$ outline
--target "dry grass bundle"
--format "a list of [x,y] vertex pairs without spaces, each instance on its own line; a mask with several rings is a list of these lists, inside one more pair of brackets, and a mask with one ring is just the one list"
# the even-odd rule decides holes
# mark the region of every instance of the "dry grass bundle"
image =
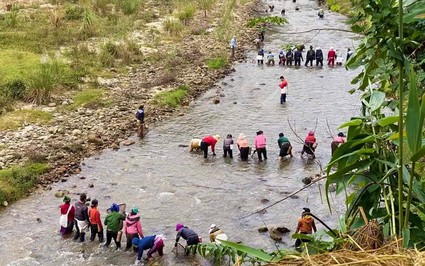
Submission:
[[380,226],[376,220],[372,220],[357,230],[355,232],[351,238],[350,236],[350,241],[346,242],[344,248],[350,250],[368,250],[377,249],[383,246],[384,242],[384,238]]
[[289,256],[280,262],[278,263],[268,264],[268,266],[279,266],[283,265],[302,266],[318,266],[341,265],[351,266],[353,265],[360,266],[358,265],[383,266],[405,266],[412,265],[414,266],[425,265],[425,252],[420,252],[417,250],[409,249],[400,251],[399,246],[399,241],[395,241],[379,249],[366,251],[339,250],[337,251],[311,256],[307,254],[300,256]]

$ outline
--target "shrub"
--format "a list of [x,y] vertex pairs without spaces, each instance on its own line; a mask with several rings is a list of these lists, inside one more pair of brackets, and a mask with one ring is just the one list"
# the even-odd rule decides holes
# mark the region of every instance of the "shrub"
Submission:
[[10,12],[5,15],[5,22],[7,27],[14,28],[17,26],[18,20],[19,7],[17,5],[13,5],[13,6]]
[[180,85],[177,89],[169,91],[166,91],[160,92],[154,96],[154,102],[159,105],[174,108],[181,104],[182,101],[187,94],[189,89],[190,88],[186,85]]
[[106,14],[108,10],[108,4],[112,3],[111,2],[111,0],[93,0],[92,2],[94,10],[99,14]]
[[124,0],[122,4],[122,9],[124,14],[126,15],[130,15],[134,14],[139,10],[142,3],[142,0]]
[[72,109],[77,109],[78,107],[95,108],[104,106],[108,104],[108,102],[103,99],[104,93],[104,91],[100,89],[96,89],[92,88],[90,89],[86,89],[79,92],[74,96],[73,100],[73,104],[68,107]]
[[0,96],[0,115],[2,115],[13,110],[13,103],[10,98],[5,97],[1,95]]
[[6,201],[11,202],[15,201],[27,194],[30,188],[32,188],[36,183],[39,176],[44,173],[48,170],[48,165],[44,163],[28,163],[22,166],[15,166],[8,169],[0,170],[0,202]]
[[99,60],[102,66],[105,67],[113,67],[115,64],[115,57],[110,53],[106,50],[105,49],[101,49],[99,56]]
[[74,20],[79,20],[83,18],[84,10],[84,8],[78,5],[68,5],[65,9],[65,19],[69,21]]
[[192,4],[188,4],[184,6],[177,14],[178,19],[183,22],[184,25],[187,25],[189,21],[193,19],[196,13],[196,6]]
[[97,29],[98,19],[96,15],[91,8],[86,7],[85,9],[84,7],[83,18],[83,23],[80,28],[80,33],[82,37],[86,37],[88,38],[96,35],[97,33]]
[[209,59],[208,58],[207,63],[208,68],[213,69],[219,69],[227,66],[228,64],[228,60],[224,57],[218,57],[216,58]]
[[1,87],[1,94],[6,98],[8,98],[14,100],[22,100],[25,98],[25,94],[27,89],[27,87],[23,80],[15,80],[8,82],[2,86]]
[[178,20],[172,17],[167,17],[163,22],[163,27],[165,31],[171,35],[177,35],[181,34],[184,28],[183,24]]

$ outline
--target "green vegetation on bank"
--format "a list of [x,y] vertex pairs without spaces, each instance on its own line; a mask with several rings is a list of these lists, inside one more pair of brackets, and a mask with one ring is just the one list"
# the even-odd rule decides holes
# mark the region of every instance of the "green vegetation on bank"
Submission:
[[79,92],[77,92],[73,98],[73,102],[72,104],[68,106],[68,108],[73,110],[79,108],[77,107],[82,107],[94,109],[99,107],[103,107],[109,105],[111,102],[105,98],[105,91],[101,89],[100,89],[88,88],[90,89],[85,89]]
[[222,56],[214,58],[209,59],[208,58],[206,62],[207,64],[208,68],[213,69],[220,69],[225,67],[228,66],[228,60],[226,57]]
[[9,112],[0,116],[0,130],[15,130],[21,127],[24,123],[39,124],[45,124],[49,122],[53,117],[51,113],[39,110],[17,110],[15,111]]
[[181,104],[181,103],[184,98],[188,93],[189,89],[189,87],[185,85],[180,85],[179,87],[173,90],[160,92],[155,95],[153,101],[156,104],[160,106],[164,106],[172,108],[174,108]]
[[48,165],[44,163],[28,163],[22,166],[15,166],[11,168],[7,169],[0,170],[0,202],[6,201],[8,202],[12,202],[28,194],[29,190],[35,185],[39,176],[44,173],[48,170]]

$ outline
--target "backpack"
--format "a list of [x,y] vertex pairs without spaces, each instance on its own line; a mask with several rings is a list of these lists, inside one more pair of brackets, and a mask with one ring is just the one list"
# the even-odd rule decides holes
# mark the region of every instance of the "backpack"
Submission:
[[61,227],[66,227],[64,228],[68,227],[68,215],[72,207],[71,203],[66,214],[61,214],[59,223]]

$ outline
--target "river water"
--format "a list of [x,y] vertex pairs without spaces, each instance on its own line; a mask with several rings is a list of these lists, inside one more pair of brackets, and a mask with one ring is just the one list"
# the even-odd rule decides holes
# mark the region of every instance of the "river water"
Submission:
[[[69,190],[73,199],[79,198],[76,193],[86,192],[90,198],[98,198],[103,220],[108,206],[113,202],[126,203],[128,207],[137,206],[140,210],[145,235],[162,233],[166,235],[165,259],[159,265],[204,265],[208,263],[200,258],[177,257],[171,252],[175,235],[174,227],[176,223],[183,223],[194,229],[207,241],[207,232],[210,224],[215,223],[228,234],[229,239],[271,251],[276,248],[275,243],[265,234],[261,234],[256,231],[264,222],[268,225],[282,225],[294,230],[303,207],[310,207],[313,212],[331,226],[336,226],[338,217],[344,212],[343,198],[332,195],[333,213],[329,212],[323,193],[323,184],[315,185],[271,208],[261,217],[257,214],[241,220],[242,216],[266,206],[261,201],[266,198],[271,203],[302,187],[302,179],[320,172],[317,162],[300,158],[301,145],[290,130],[287,122],[288,118],[303,139],[309,130],[316,128],[318,142],[317,157],[324,166],[329,159],[331,139],[327,133],[327,119],[335,136],[337,126],[359,112],[358,95],[350,95],[347,91],[351,89],[350,81],[357,73],[340,67],[307,68],[258,66],[255,62],[256,50],[248,53],[248,61],[235,65],[235,72],[219,82],[225,96],[221,98],[220,104],[215,105],[211,102],[215,94],[215,88],[204,94],[184,116],[171,118],[165,123],[152,129],[144,139],[129,147],[123,147],[118,151],[106,151],[99,157],[86,159],[80,175],[73,176],[68,182],[53,184],[53,190],[40,192],[18,202],[0,212],[0,265],[129,265],[134,263],[135,255],[121,251],[113,251],[113,246],[108,250],[102,249],[97,242],[81,244],[68,239],[62,240],[58,234],[59,206],[62,201],[54,196],[54,192],[62,189]],[[313,1],[298,0],[296,4],[290,1],[266,1],[275,5],[275,14],[279,15],[281,9],[285,8],[289,24],[274,29],[272,34],[266,34],[265,49],[274,51],[275,55],[284,43],[306,43],[306,47],[322,47],[325,55],[330,46],[345,52],[348,47],[353,48],[358,39],[354,34],[338,31],[316,31],[300,34],[287,34],[317,28],[338,28],[347,29],[342,15],[326,12],[323,21],[317,17],[317,3]],[[222,157],[221,143],[217,147],[217,156],[204,160],[200,154],[190,154],[187,148],[180,148],[177,144],[187,144],[193,138],[199,138],[209,134],[219,134],[223,137],[230,132],[236,138],[242,131],[252,144],[257,130],[263,130],[268,140],[268,161],[259,163],[255,156],[247,163]],[[281,161],[276,160],[278,153],[277,138],[279,132],[284,132],[292,142],[294,149],[294,158]],[[278,84],[280,75],[285,76],[289,84],[287,105],[280,105]],[[288,234],[278,248],[290,247],[293,243]],[[295,5],[300,6],[300,11],[295,11]],[[91,181],[95,187],[88,188]]]

